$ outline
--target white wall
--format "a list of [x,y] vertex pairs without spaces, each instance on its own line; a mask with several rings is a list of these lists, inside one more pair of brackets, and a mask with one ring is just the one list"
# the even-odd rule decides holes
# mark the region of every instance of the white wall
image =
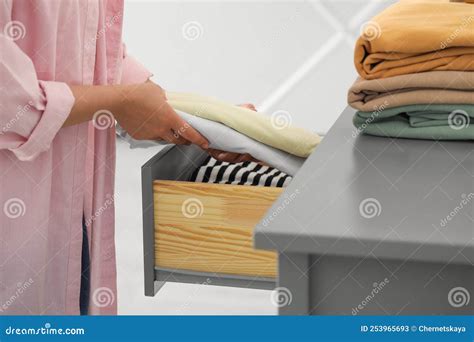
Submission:
[[[155,75],[154,80],[168,90],[188,91],[215,96],[235,103],[252,102],[261,110],[269,114],[277,110],[285,110],[291,113],[294,124],[320,132],[326,132],[346,105],[346,91],[356,76],[352,60],[354,43],[362,25],[375,13],[386,6],[391,1],[346,0],[342,1],[157,1],[127,1],[124,18],[124,38],[129,52],[142,61]],[[189,22],[194,22],[195,36],[188,36],[182,31]]]
[[[252,102],[269,114],[276,110],[286,110],[292,113],[293,123],[320,132],[328,129],[345,106],[347,89],[355,77],[352,61],[352,48],[360,26],[376,12],[389,4],[385,1],[207,1],[134,1],[126,2],[124,36],[129,51],[155,73],[155,81],[170,90],[195,92],[219,97],[235,103]],[[116,233],[118,280],[119,314],[275,314],[278,310],[272,305],[270,291],[172,283],[167,283],[155,297],[144,297],[143,292],[143,268],[140,167],[157,152],[156,148],[144,150],[130,150],[122,140],[117,145],[116,199]],[[199,37],[194,40],[186,39],[182,31],[183,25],[193,21],[199,22]]]

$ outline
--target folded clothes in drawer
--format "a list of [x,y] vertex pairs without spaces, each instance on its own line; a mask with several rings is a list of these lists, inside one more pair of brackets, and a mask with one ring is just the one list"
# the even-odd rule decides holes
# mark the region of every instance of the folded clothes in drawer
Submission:
[[194,171],[189,181],[195,182],[242,185],[263,186],[284,187],[288,185],[292,178],[285,173],[275,168],[255,162],[244,162],[232,164],[227,162],[221,162],[209,156],[201,166]]
[[[207,138],[211,148],[231,152],[243,154],[250,154],[255,158],[291,175],[294,175],[303,164],[305,159],[266,145],[244,135],[239,132],[220,123],[205,119],[182,112],[177,111],[178,115]],[[162,141],[140,140],[133,139],[128,133],[119,126],[117,126],[117,134],[129,143],[131,148],[145,148],[163,145],[167,143]]]
[[273,251],[257,250],[253,248],[253,229],[281,193],[283,187],[289,184],[291,177],[275,168],[254,162],[229,163],[219,161],[209,156],[204,155],[197,164],[195,159],[190,169],[179,181],[171,180],[155,180],[153,184],[154,206],[155,267],[167,270],[200,272],[211,274],[258,277],[263,278],[276,278],[276,255]]
[[[268,116],[249,109],[229,104],[216,99],[192,94],[168,93],[167,98],[169,103],[177,113],[186,123],[174,133],[179,135],[191,127],[195,129],[208,140],[210,148],[230,152],[242,154],[249,154],[256,159],[261,161],[293,176],[303,164],[305,160],[319,143],[321,139],[317,134],[288,124],[286,117]],[[117,124],[117,134],[130,144],[130,148],[145,148],[163,144],[163,141],[145,140],[136,140]]]

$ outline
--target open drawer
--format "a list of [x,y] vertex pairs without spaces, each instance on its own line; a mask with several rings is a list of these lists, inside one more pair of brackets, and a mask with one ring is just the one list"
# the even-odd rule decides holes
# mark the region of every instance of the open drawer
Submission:
[[143,225],[145,284],[145,294],[152,297],[166,281],[220,285],[270,289],[274,288],[277,269],[276,252],[253,249],[253,229],[284,189],[280,188],[219,184],[197,183],[187,181],[194,170],[202,164],[208,154],[194,146],[167,146],[145,164],[142,169]]

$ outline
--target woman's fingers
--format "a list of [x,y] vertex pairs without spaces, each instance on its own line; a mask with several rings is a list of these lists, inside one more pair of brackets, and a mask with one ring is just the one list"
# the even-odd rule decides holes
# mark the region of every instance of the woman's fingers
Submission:
[[170,130],[168,134],[164,137],[162,138],[168,142],[178,145],[188,145],[191,143],[173,130]]
[[256,107],[253,104],[249,103],[244,103],[246,104],[241,104],[238,106],[245,108],[255,111],[257,111]]
[[241,162],[245,162],[247,161],[259,163],[260,161],[256,159],[252,156],[250,154],[246,153],[247,154],[240,154],[236,162],[236,163]]
[[207,152],[214,158],[220,161],[232,163],[236,163],[235,162],[240,155],[239,153],[225,152],[220,150],[212,149],[208,149]]
[[221,161],[232,163],[238,163],[243,162],[250,161],[259,162],[249,154],[241,154],[232,152],[228,152],[214,149],[207,149],[208,153],[214,158]]
[[259,162],[258,160],[254,158],[249,154],[247,153],[248,154],[243,154],[241,155],[239,161],[237,162],[243,162],[248,161],[255,162]]
[[[167,124],[168,128],[166,127],[164,136],[157,137],[154,139],[162,139],[174,144],[180,145],[187,144],[195,144],[208,151],[216,159],[233,163],[237,163],[247,161],[256,161],[250,154],[242,154],[209,149],[209,144],[208,140],[177,114],[173,108],[166,102],[162,102],[157,111]],[[256,110],[255,105],[248,103],[239,106],[254,110]],[[153,84],[150,80],[147,84]],[[165,127],[161,126],[163,130]],[[161,88],[158,89],[162,92]]]

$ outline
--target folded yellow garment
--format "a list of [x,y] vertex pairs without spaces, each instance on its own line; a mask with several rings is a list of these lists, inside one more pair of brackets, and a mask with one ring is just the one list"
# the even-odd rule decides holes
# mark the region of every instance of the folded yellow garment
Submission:
[[420,1],[410,0],[397,3],[389,7],[366,24],[361,35],[356,44],[354,59],[356,68],[361,77],[367,79],[373,79],[436,70],[474,71],[474,5],[469,3],[451,2],[447,0],[428,0]]
[[249,137],[262,143],[300,157],[308,157],[321,140],[318,135],[301,128],[294,127],[289,125],[279,125],[269,116],[241,107],[234,105],[209,97],[186,93],[181,93],[167,92],[166,94],[169,104],[176,110],[182,111],[199,117],[221,123]]

